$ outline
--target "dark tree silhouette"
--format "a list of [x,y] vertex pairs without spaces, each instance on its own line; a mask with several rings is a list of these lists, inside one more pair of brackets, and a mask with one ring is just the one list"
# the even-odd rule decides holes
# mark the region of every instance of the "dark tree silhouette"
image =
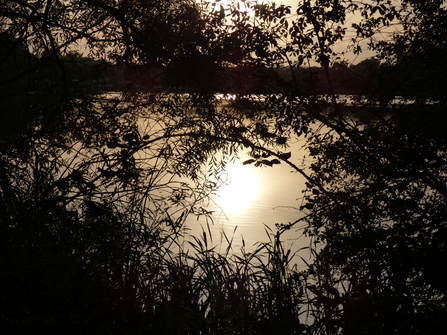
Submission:
[[[300,334],[304,329],[298,318],[304,307],[311,315],[308,334],[441,334],[446,315],[445,268],[446,205],[445,66],[446,1],[299,1],[296,9],[276,4],[245,2],[246,12],[236,3],[226,6],[217,1],[119,1],[97,0],[69,1],[42,0],[38,1],[3,1],[0,5],[0,285],[0,320],[2,328],[18,334],[85,333],[229,334]],[[232,254],[231,239],[224,253],[218,253],[206,228],[185,247],[183,227],[189,215],[207,215],[206,199],[219,186],[216,177],[241,148],[249,151],[252,157],[243,163],[266,167],[286,163],[307,180],[308,187],[302,199],[300,220],[284,224],[252,253]],[[313,258],[307,271],[299,273],[291,266],[293,254],[281,245],[281,234],[299,222],[306,222]],[[347,48],[361,55],[362,41],[367,40],[376,57],[358,64],[349,64],[334,47],[348,38],[347,29],[355,34]],[[287,143],[300,139],[309,158],[298,167]],[[381,38],[384,28],[397,27],[393,36]],[[222,100],[215,93],[234,93],[232,99]],[[118,78],[126,78],[126,84],[112,85]],[[349,27],[348,17],[358,18]],[[338,94],[350,93],[349,99]]]

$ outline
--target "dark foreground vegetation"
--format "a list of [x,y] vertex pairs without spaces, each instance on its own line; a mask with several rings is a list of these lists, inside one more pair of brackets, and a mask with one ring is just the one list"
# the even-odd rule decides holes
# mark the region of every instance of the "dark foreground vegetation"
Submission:
[[[445,334],[447,315],[447,169],[446,102],[447,16],[445,1],[297,1],[297,8],[244,1],[224,8],[219,1],[36,0],[0,2],[0,329],[6,334],[440,334]],[[205,204],[218,185],[218,175],[241,149],[248,150],[253,158],[245,162],[261,168],[286,163],[307,180],[307,190],[297,190],[297,221],[278,223],[276,232],[267,230],[266,241],[236,251],[229,235],[218,241],[205,225],[201,236],[190,236],[184,221],[192,216],[212,217]],[[308,249],[294,253],[283,246],[282,235],[285,230],[307,235],[312,242]],[[346,50],[362,56],[362,47],[375,51],[377,56],[357,64],[349,64],[345,55],[333,51],[341,40],[346,40]],[[300,140],[307,158],[298,166],[287,144]],[[301,252],[313,256],[304,270],[294,265]],[[232,92],[236,97],[222,105],[215,93]],[[337,94],[351,94],[346,104]],[[168,94],[173,89],[190,94]],[[259,100],[253,93],[263,93],[265,98]]]

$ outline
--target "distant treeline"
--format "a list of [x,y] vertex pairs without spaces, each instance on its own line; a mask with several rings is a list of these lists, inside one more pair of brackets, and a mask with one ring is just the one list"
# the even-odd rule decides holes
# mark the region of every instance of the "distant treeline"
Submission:
[[[398,94],[417,99],[444,99],[444,92],[438,92],[433,73],[426,71],[417,64],[397,64],[393,65],[381,63],[376,58],[370,58],[354,65],[343,62],[333,64],[328,74],[322,67],[286,67],[262,68],[251,65],[221,68],[213,81],[214,85],[208,86],[207,89],[221,93],[267,94],[282,92],[289,92],[294,95],[331,94],[363,95],[388,100]],[[164,68],[160,66],[144,65],[113,66],[105,75],[105,89],[122,91],[171,92],[191,92],[200,90],[200,84],[191,82],[187,76],[181,77],[179,69]]]
[[[67,83],[71,83],[75,94],[87,91],[191,92],[208,93],[272,94],[286,92],[293,95],[333,94],[364,95],[387,101],[398,94],[417,99],[430,99],[441,100],[445,99],[445,92],[439,88],[435,63],[429,69],[425,68],[419,60],[413,58],[391,64],[381,62],[375,58],[369,58],[357,64],[350,64],[346,62],[336,62],[326,71],[321,67],[287,66],[267,67],[255,64],[243,64],[224,67],[193,59],[168,65],[154,64],[122,64],[114,65],[105,61],[85,57],[76,52],[72,52],[57,58],[50,54],[44,54],[37,56],[29,54],[24,47],[19,47],[14,58],[6,59],[2,67],[3,80],[11,80],[15,77],[22,78],[9,88],[19,91],[17,85],[23,85],[23,93],[41,89],[42,81],[56,81],[57,72],[64,72],[62,76]],[[15,39],[3,33],[0,37],[0,48],[5,48]],[[40,61],[39,70],[34,72],[23,70]],[[7,91],[2,94],[8,96]]]

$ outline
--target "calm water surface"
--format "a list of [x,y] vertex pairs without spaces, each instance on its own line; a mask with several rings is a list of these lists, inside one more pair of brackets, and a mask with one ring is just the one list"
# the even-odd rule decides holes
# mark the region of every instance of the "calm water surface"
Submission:
[[[295,221],[304,215],[299,209],[301,205],[302,192],[305,188],[305,179],[288,165],[282,164],[269,167],[255,167],[251,165],[245,165],[241,163],[250,158],[246,153],[239,153],[240,158],[233,163],[227,165],[227,174],[221,177],[228,183],[219,189],[206,209],[213,211],[212,224],[208,221],[214,245],[218,245],[222,241],[225,249],[225,240],[221,233],[225,233],[233,241],[234,251],[237,252],[244,242],[246,251],[252,251],[256,242],[267,242],[269,239],[266,232],[266,227],[270,227],[274,232],[276,223],[287,223]],[[293,251],[308,245],[309,241],[302,236],[301,232],[291,228],[283,238],[288,246],[293,245]],[[206,218],[201,216],[198,220],[195,216],[190,216],[186,223],[190,235],[201,236],[204,229],[208,233],[208,227]],[[286,150],[292,152],[291,161],[298,165],[303,156],[302,146],[297,143]],[[141,128],[157,132],[158,126],[146,121],[139,124]]]
[[[272,167],[256,167],[242,164],[248,157],[244,154],[228,167],[227,179],[228,183],[221,188],[213,198],[214,203],[207,208],[214,211],[213,219],[215,223],[210,226],[215,245],[220,241],[222,232],[226,233],[228,237],[233,237],[236,252],[242,244],[243,238],[247,252],[253,249],[253,245],[257,242],[268,241],[266,225],[274,230],[276,223],[289,223],[298,219],[304,215],[299,209],[305,186],[305,179],[283,163]],[[293,249],[296,250],[308,244],[308,240],[301,236],[301,232],[291,228],[284,237],[287,246],[293,245]],[[187,223],[191,230],[191,234],[202,234],[202,227],[206,227],[206,221],[190,218]],[[294,161],[301,155],[298,148],[292,148],[292,155],[297,157]]]

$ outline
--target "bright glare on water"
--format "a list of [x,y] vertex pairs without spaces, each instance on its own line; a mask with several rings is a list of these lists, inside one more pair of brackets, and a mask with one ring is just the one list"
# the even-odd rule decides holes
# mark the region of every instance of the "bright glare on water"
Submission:
[[[256,167],[252,165],[243,165],[243,161],[249,158],[246,154],[242,154],[235,162],[227,164],[225,173],[220,176],[224,183],[213,198],[213,202],[208,209],[213,211],[213,224],[209,226],[214,244],[219,244],[219,240],[225,243],[222,233],[226,233],[227,238],[232,239],[235,253],[244,242],[247,251],[253,250],[255,243],[268,241],[266,226],[275,231],[275,223],[291,223],[304,215],[299,209],[305,180],[284,163],[270,167]],[[309,243],[293,228],[283,238],[289,246],[293,244],[295,250]],[[188,223],[193,235],[200,236],[204,227],[207,232],[206,221],[193,218]]]
[[228,215],[239,215],[243,214],[244,210],[252,206],[259,196],[259,193],[261,189],[261,181],[257,172],[253,171],[253,167],[242,165],[240,161],[237,161],[226,166],[226,170],[221,176],[225,183],[217,192],[215,199],[214,199],[218,206]]

